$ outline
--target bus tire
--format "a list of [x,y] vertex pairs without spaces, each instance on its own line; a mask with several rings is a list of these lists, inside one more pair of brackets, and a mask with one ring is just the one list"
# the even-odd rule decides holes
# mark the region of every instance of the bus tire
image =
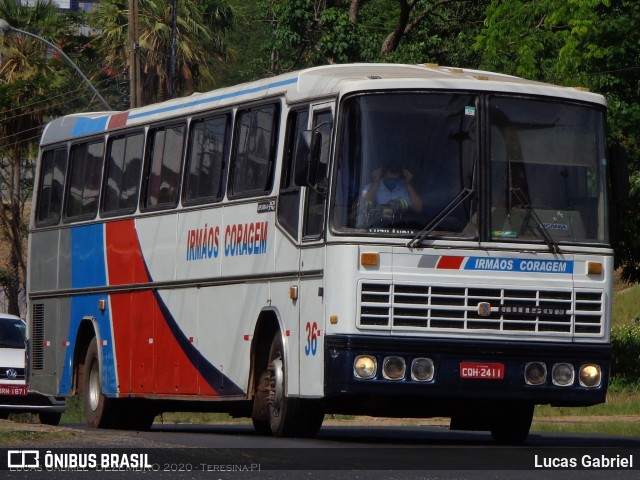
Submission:
[[100,360],[98,354],[98,350],[97,339],[94,337],[89,345],[85,359],[85,364],[83,384],[84,400],[84,412],[86,424],[92,428],[107,428],[111,427],[110,416],[113,410],[109,399],[102,394],[102,381]]
[[316,435],[322,424],[324,414],[318,403],[309,400],[305,401],[299,398],[286,396],[285,391],[286,365],[282,338],[278,331],[274,337],[271,345],[267,370],[269,376],[261,377],[267,378],[269,383],[268,391],[269,424],[272,435],[280,437],[310,437]]
[[532,422],[534,410],[534,404],[517,404],[513,405],[505,405],[505,408],[495,415],[491,432],[492,437],[497,443],[506,444],[520,444],[524,442],[528,436]]

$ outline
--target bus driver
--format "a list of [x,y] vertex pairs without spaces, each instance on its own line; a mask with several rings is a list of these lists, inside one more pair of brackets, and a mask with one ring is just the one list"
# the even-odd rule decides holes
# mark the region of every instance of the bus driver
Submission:
[[366,186],[362,195],[366,203],[374,204],[378,206],[390,204],[394,201],[398,201],[402,204],[406,204],[406,209],[411,208],[414,212],[418,213],[422,211],[423,205],[422,200],[415,190],[412,184],[413,176],[412,172],[405,168],[402,168],[399,162],[395,161],[391,161],[386,163],[372,172],[372,183]]

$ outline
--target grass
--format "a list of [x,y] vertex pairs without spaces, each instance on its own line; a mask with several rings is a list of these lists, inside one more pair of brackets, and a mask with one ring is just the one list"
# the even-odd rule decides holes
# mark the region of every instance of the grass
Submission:
[[550,423],[537,421],[535,418],[530,432],[542,433],[563,434],[571,433],[576,434],[613,435],[636,437],[640,435],[640,424],[615,421],[607,422],[584,422],[576,423],[562,422]]
[[612,309],[612,326],[634,325],[640,318],[640,284],[630,286],[626,286],[626,288],[620,289],[616,288],[614,295]]

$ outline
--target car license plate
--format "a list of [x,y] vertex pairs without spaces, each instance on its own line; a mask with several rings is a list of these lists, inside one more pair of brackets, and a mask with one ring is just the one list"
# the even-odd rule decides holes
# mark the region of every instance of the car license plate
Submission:
[[505,366],[501,363],[488,363],[466,362],[462,362],[460,365],[460,377],[470,379],[480,379],[499,380],[504,379]]
[[19,396],[27,396],[28,392],[28,387],[25,385],[0,385],[0,395]]

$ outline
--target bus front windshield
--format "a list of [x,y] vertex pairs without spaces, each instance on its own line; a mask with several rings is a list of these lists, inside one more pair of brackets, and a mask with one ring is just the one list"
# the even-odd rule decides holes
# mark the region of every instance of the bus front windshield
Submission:
[[336,166],[334,226],[338,231],[364,234],[412,236],[426,227],[446,209],[447,214],[434,226],[433,233],[437,235],[475,235],[475,229],[467,229],[473,214],[471,196],[460,192],[470,192],[473,187],[476,161],[476,98],[474,94],[458,93],[401,92],[355,96],[345,100]]
[[[607,242],[606,191],[602,109],[575,103],[501,95],[484,96],[465,92],[386,92],[348,97],[343,104],[335,165],[333,227],[339,233],[412,238],[416,245],[426,238],[455,238],[463,240],[546,244],[553,248],[564,243],[603,243]],[[479,121],[486,118],[485,135],[478,137]],[[480,105],[487,105],[487,115],[480,115]]]
[[493,241],[539,241],[543,239],[557,243],[568,242],[603,243],[607,241],[606,228],[606,182],[603,133],[603,113],[598,109],[581,105],[497,96],[491,99],[489,112],[491,149],[490,168],[490,234]]

